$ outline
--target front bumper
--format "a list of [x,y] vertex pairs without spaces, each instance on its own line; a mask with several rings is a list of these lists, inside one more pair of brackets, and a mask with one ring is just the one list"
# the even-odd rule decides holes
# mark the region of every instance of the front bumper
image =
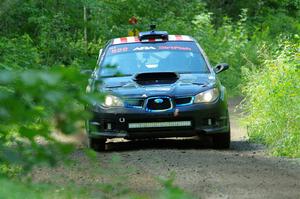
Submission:
[[[90,137],[99,138],[126,138],[130,139],[147,138],[181,137],[188,137],[205,134],[228,133],[230,130],[229,119],[227,107],[227,102],[220,99],[215,102],[208,104],[195,104],[174,108],[170,110],[162,112],[148,112],[144,109],[140,108],[119,108],[103,109],[97,106],[93,107],[91,111],[93,115],[92,119],[86,123],[88,133]],[[173,122],[176,121],[192,121],[190,126],[163,127],[135,128],[129,128],[129,124],[134,123]]]

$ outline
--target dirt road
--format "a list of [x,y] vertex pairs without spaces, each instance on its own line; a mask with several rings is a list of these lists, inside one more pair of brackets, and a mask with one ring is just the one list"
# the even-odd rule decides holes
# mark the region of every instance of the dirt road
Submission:
[[39,168],[34,171],[33,177],[35,181],[52,182],[65,184],[71,181],[80,185],[84,185],[107,182],[113,179],[121,181],[130,188],[138,192],[153,196],[160,187],[157,178],[159,176],[167,177],[173,172],[176,177],[175,184],[179,186],[198,198],[270,198],[274,199],[291,198],[300,198],[300,160],[270,157],[262,146],[248,143],[245,129],[239,127],[237,123],[237,114],[231,113],[232,139],[231,150],[216,150],[210,149],[209,143],[205,141],[193,140],[165,140],[130,142],[111,142],[107,144],[109,152],[101,153],[97,153],[96,163],[90,162],[81,148],[72,155],[73,163],[67,167],[62,165],[56,168],[51,169],[47,168]]

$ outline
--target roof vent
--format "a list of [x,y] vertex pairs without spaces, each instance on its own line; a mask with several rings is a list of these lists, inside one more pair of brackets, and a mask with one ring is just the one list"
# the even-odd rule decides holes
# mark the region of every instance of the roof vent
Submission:
[[155,31],[156,27],[157,26],[153,24],[151,25],[150,26],[150,31],[145,32],[141,32],[139,33],[139,37],[140,41],[150,39],[157,39],[168,40],[168,32],[164,31]]

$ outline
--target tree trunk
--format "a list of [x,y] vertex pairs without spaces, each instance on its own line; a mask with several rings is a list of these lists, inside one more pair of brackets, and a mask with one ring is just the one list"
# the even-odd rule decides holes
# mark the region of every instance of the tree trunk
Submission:
[[85,5],[83,8],[83,13],[84,17],[83,15],[84,19],[84,39],[85,49],[87,53],[88,43],[87,28],[87,10]]

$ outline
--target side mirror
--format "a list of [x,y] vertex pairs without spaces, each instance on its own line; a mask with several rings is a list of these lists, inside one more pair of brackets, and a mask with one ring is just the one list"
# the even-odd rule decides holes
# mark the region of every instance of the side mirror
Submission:
[[217,64],[214,69],[215,73],[217,74],[228,69],[229,67],[230,66],[226,63],[219,63],[221,64]]

